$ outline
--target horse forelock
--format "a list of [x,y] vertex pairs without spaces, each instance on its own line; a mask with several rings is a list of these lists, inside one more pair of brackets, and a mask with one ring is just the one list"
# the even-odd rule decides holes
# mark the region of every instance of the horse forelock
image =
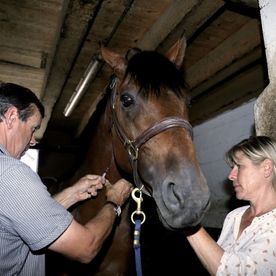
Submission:
[[125,75],[125,79],[128,77],[135,82],[138,87],[140,87],[140,91],[143,91],[145,98],[153,92],[156,96],[160,95],[161,88],[168,88],[174,92],[178,97],[183,98],[188,98],[186,93],[187,88],[182,75],[181,71],[170,61],[166,57],[155,51],[141,51],[132,56],[129,60]]

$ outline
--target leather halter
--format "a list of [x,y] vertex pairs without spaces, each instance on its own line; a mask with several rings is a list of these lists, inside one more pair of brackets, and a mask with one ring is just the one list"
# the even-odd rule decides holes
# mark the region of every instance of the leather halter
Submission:
[[117,117],[115,109],[116,88],[116,78],[113,78],[109,87],[112,90],[111,101],[112,117],[113,121],[112,123],[115,128],[116,132],[125,148],[127,151],[133,172],[134,181],[137,188],[138,188],[151,197],[149,190],[144,190],[146,189],[141,180],[138,171],[138,164],[139,150],[141,146],[153,137],[162,132],[166,130],[171,128],[180,127],[185,128],[188,132],[192,139],[193,137],[193,132],[191,124],[186,120],[182,118],[178,117],[166,117],[159,121],[155,123],[150,127],[143,132],[134,140],[130,140],[121,126]]

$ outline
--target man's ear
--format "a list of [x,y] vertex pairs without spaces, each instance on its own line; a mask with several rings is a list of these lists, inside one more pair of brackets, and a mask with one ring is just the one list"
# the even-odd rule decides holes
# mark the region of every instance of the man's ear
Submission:
[[262,162],[265,162],[263,163],[264,169],[264,175],[266,178],[270,176],[271,176],[271,175],[273,171],[274,164],[272,160],[268,159],[266,159]]
[[13,106],[9,108],[8,109],[5,114],[4,117],[3,121],[5,122],[8,128],[8,129],[12,128],[13,124],[18,118],[18,112],[16,107]]

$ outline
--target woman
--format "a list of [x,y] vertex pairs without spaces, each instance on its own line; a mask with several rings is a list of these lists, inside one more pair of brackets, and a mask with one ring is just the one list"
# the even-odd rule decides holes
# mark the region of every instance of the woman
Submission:
[[226,157],[227,161],[232,169],[228,178],[232,181],[237,199],[248,201],[249,205],[238,208],[229,213],[225,219],[220,237],[216,243],[201,226],[198,231],[190,235],[187,234],[187,238],[200,260],[211,275],[276,275],[276,164],[276,141],[266,136],[256,136],[242,141],[233,147],[227,152]]

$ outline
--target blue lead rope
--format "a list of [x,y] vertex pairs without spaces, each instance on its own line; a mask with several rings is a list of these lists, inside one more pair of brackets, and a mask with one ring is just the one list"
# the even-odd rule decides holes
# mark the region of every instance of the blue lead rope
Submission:
[[[141,253],[140,255],[140,238],[141,226],[145,221],[146,217],[144,212],[142,211],[141,210],[141,204],[143,200],[142,195],[142,191],[143,185],[140,189],[136,187],[132,192],[131,194],[133,199],[137,204],[137,209],[132,213],[131,217],[131,221],[135,224],[134,237],[133,245],[135,253],[136,272],[137,276],[142,276]],[[133,220],[135,215],[137,215],[143,219],[137,219]],[[138,193],[138,196],[135,194]]]
[[137,276],[142,276],[142,267],[141,262],[140,245],[140,236],[141,224],[141,220],[137,219],[136,221],[135,219],[135,223],[134,238],[133,245],[135,253],[135,254],[136,272]]

